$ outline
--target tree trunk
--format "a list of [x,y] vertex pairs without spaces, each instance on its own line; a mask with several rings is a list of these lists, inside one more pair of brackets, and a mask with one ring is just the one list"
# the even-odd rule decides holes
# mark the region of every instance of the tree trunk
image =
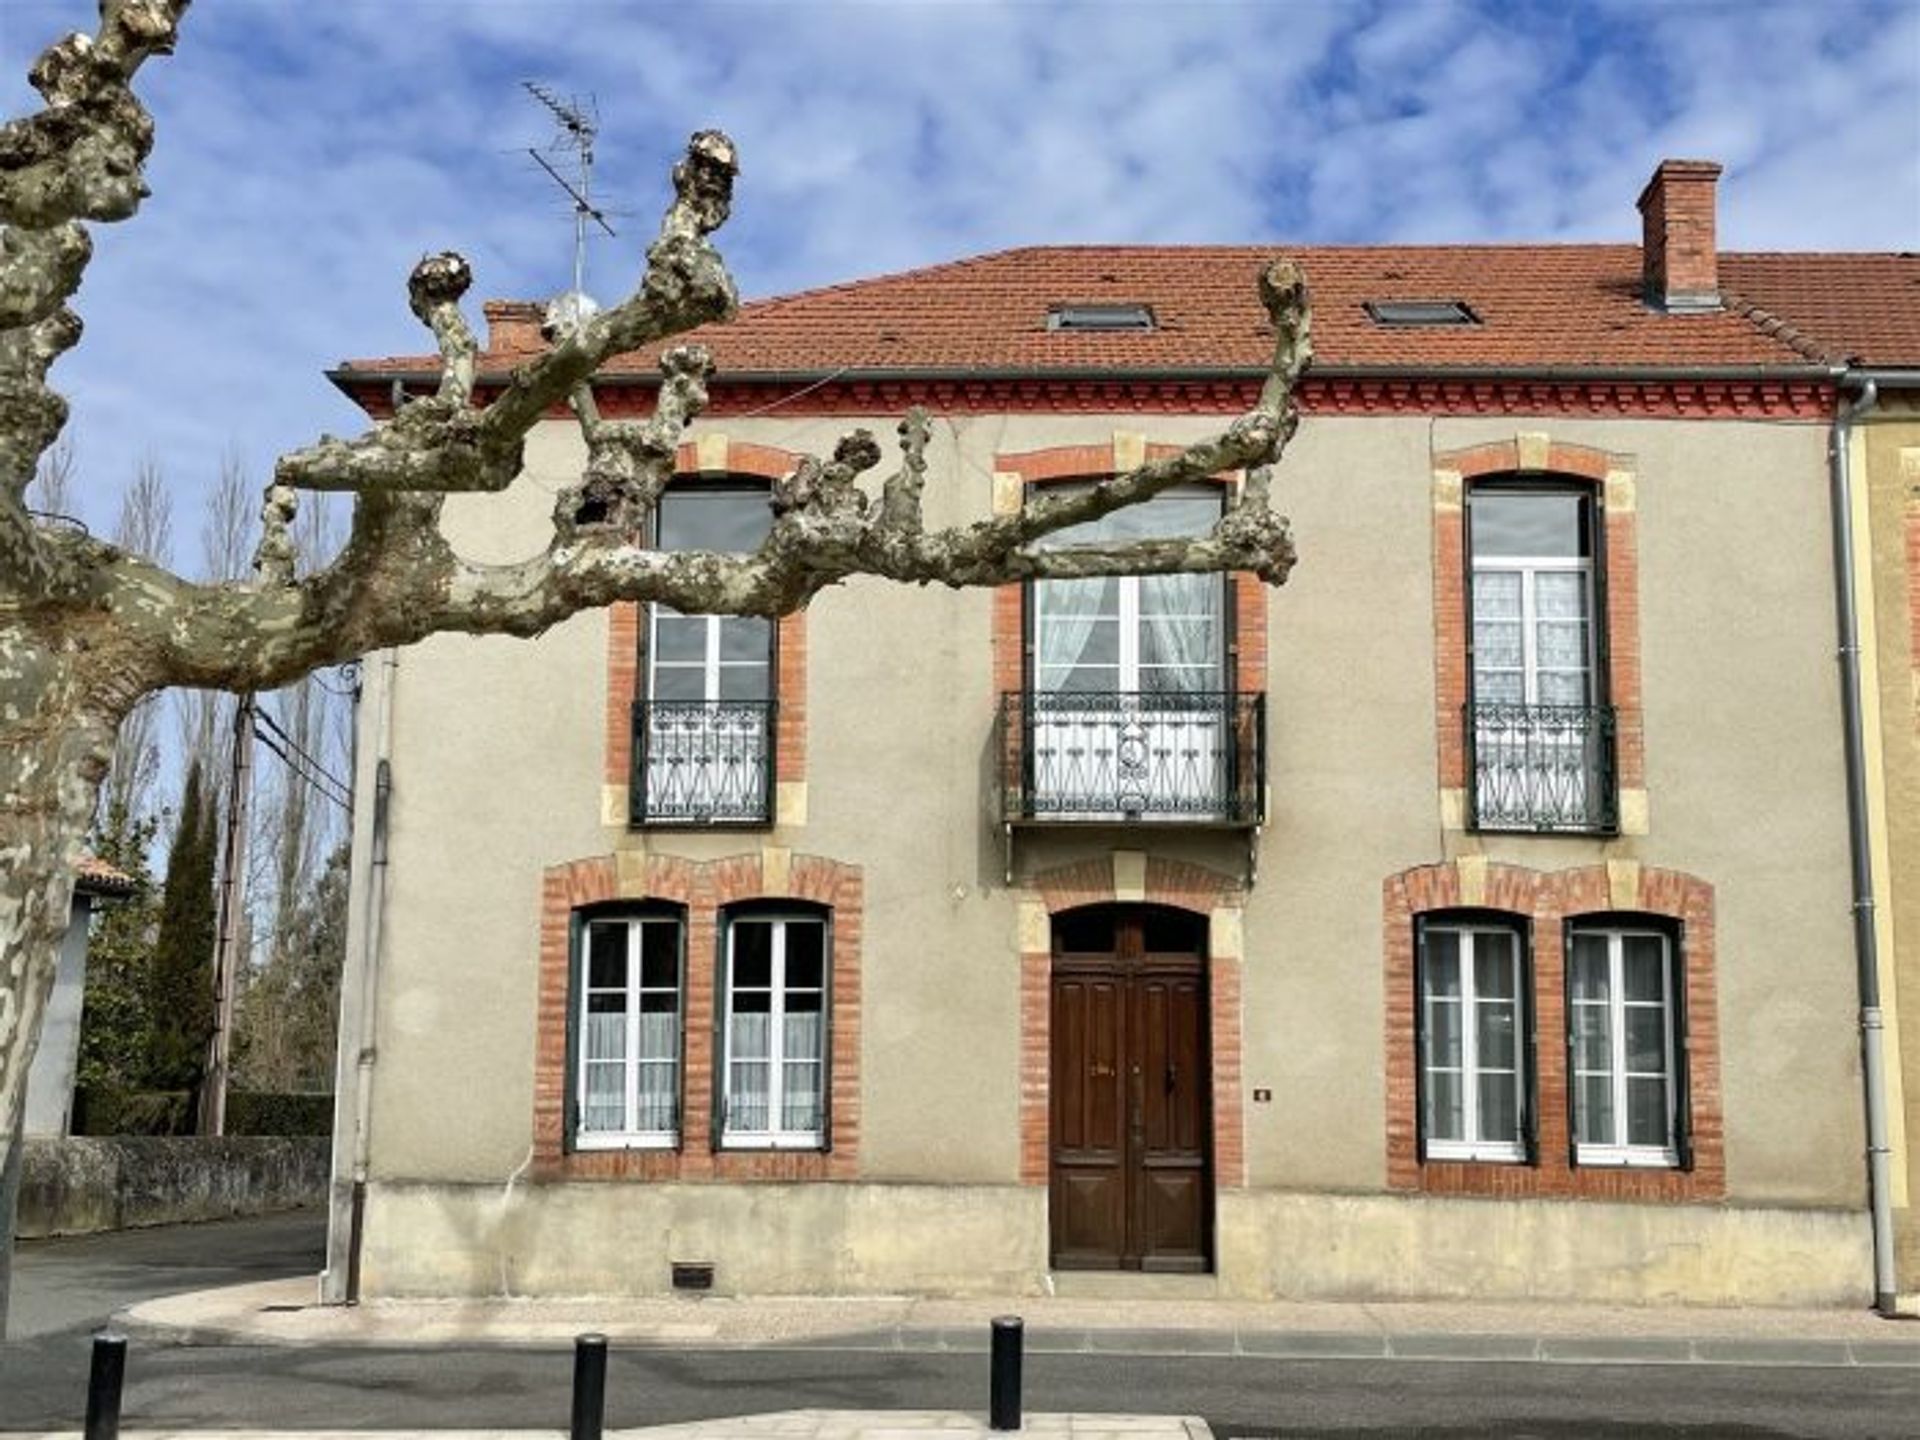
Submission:
[[[0,1174],[17,1175],[27,1075],[54,980],[61,941],[69,921],[76,872],[103,778],[111,762],[116,728],[126,706],[88,703],[76,661],[8,623],[0,628],[0,813],[0,1146]],[[0,1336],[5,1332],[5,1277],[10,1271],[10,1257],[0,1269]],[[4,1245],[11,1252],[13,1196],[6,1195]]]

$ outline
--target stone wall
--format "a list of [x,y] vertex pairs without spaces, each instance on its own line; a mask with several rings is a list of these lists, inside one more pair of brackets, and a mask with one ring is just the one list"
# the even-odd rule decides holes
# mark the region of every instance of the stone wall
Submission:
[[16,1235],[31,1238],[252,1215],[324,1203],[331,1141],[323,1137],[28,1137],[25,1142]]

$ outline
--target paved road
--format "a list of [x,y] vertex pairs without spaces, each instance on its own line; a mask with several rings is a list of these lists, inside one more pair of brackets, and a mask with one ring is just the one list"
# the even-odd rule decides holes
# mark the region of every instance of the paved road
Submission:
[[[1585,1365],[1274,1360],[1255,1357],[1036,1355],[1028,1358],[1027,1404],[1034,1410],[1122,1410],[1201,1413],[1225,1436],[1603,1437],[1833,1437],[1911,1440],[1920,1433],[1920,1369]],[[271,1425],[342,1428],[562,1425],[567,1411],[568,1355],[552,1350],[370,1350],[136,1346],[125,1415],[131,1424]],[[318,1263],[318,1218],[298,1216],[23,1246],[17,1273],[18,1339],[0,1352],[0,1429],[77,1427],[83,1399],[87,1332],[114,1307],[167,1291],[312,1271]],[[983,1356],[795,1350],[616,1352],[610,1367],[610,1424],[635,1425],[805,1406],[982,1408],[986,1373]]]

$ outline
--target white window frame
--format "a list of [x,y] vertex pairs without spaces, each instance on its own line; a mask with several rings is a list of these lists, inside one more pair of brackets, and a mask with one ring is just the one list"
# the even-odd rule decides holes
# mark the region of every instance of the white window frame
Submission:
[[[1500,557],[1472,558],[1473,577],[1492,572],[1508,572],[1520,575],[1522,647],[1521,665],[1522,705],[1565,704],[1539,700],[1539,680],[1536,583],[1542,574],[1577,574],[1581,579],[1585,603],[1585,708],[1598,704],[1598,617],[1591,558],[1570,560],[1566,557]],[[1484,699],[1480,694],[1481,658],[1477,644],[1473,660],[1474,704],[1494,705],[1511,702]],[[1480,618],[1476,609],[1468,617],[1469,632]]]
[[[685,1032],[686,995],[684,937],[680,919],[670,915],[595,916],[582,922],[578,970],[574,1090],[575,1118],[573,1141],[577,1150],[622,1149],[675,1149],[680,1145],[684,1102]],[[624,987],[626,1034],[622,1061],[596,1061],[592,1064],[620,1064],[623,1070],[623,1108],[626,1124],[618,1131],[587,1130],[589,1061],[585,1049],[590,1020],[590,996],[614,992],[611,987],[593,987],[591,973],[591,940],[594,927],[624,927],[627,932],[627,961]],[[642,1058],[639,1050],[642,993],[660,993],[664,987],[643,985],[642,962],[645,927],[671,927],[675,948],[673,1076],[674,1124],[665,1130],[640,1130],[632,1124],[639,1112],[639,1074],[643,1065],[666,1063],[654,1058]]]
[[[726,924],[726,953],[719,1009],[721,1017],[720,1065],[717,1085],[721,1103],[720,1145],[721,1149],[825,1151],[833,1067],[831,1010],[832,1000],[832,936],[829,916],[818,913],[756,910],[728,917]],[[752,1132],[733,1127],[732,1115],[734,964],[739,926],[753,923],[771,924],[771,947],[767,1113],[771,1123],[784,1114],[786,986],[786,939],[789,924],[803,923],[817,926],[821,933],[822,956],[821,995],[820,1126],[803,1132],[777,1127]]]
[[[1567,946],[1566,1000],[1569,1029],[1569,1129],[1574,1138],[1575,1164],[1596,1167],[1678,1168],[1679,1160],[1677,1125],[1679,1075],[1676,1067],[1675,950],[1673,938],[1662,930],[1645,927],[1580,924],[1570,929]],[[1578,1113],[1575,1103],[1582,1078],[1605,1073],[1611,1078],[1610,1095],[1617,1136],[1627,1133],[1628,1072],[1626,1068],[1626,1041],[1624,977],[1624,941],[1628,938],[1650,938],[1660,942],[1664,1059],[1664,1108],[1668,1138],[1664,1145],[1583,1142],[1577,1137]],[[1605,937],[1608,943],[1608,978],[1609,1072],[1581,1070],[1573,991],[1573,936]],[[1642,1009],[1647,1002],[1631,1002]]]
[[[1417,1003],[1420,1011],[1416,1021],[1427,1040],[1421,1051],[1421,1106],[1417,1121],[1426,1159],[1524,1163],[1528,1157],[1525,1136],[1529,1102],[1527,968],[1524,958],[1525,932],[1516,926],[1441,919],[1423,922],[1423,943],[1439,932],[1459,937],[1459,993],[1457,999],[1436,1002],[1460,1006],[1460,1074],[1464,1139],[1440,1139],[1428,1135],[1425,1098],[1434,1069],[1429,1018],[1431,986],[1430,956],[1423,956]],[[1480,1122],[1478,1100],[1482,1067],[1478,1064],[1477,983],[1474,973],[1474,937],[1483,934],[1499,935],[1511,941],[1515,1049],[1514,1062],[1516,1118],[1521,1134],[1511,1141],[1489,1141],[1478,1136]]]

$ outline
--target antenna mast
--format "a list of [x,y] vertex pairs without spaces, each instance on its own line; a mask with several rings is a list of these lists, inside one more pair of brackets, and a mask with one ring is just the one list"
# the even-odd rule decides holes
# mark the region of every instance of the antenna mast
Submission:
[[523,87],[552,114],[560,129],[547,149],[554,154],[564,149],[573,151],[575,179],[567,178],[540,151],[529,146],[528,153],[573,202],[575,240],[572,294],[585,299],[586,242],[589,220],[597,224],[611,237],[616,234],[592,198],[593,143],[597,134],[597,108],[592,97],[563,100],[550,88],[535,81],[522,81]]

